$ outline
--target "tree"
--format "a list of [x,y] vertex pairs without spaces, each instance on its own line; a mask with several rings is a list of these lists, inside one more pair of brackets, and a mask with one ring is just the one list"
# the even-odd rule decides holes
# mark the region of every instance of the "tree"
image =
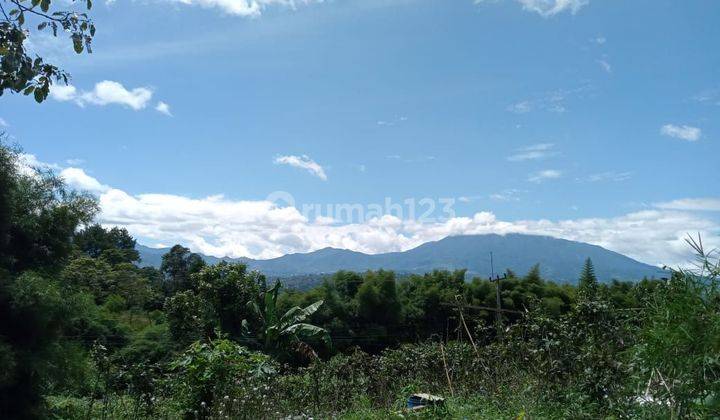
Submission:
[[193,286],[197,289],[198,295],[207,302],[214,312],[214,316],[221,331],[233,338],[239,337],[242,331],[241,320],[248,318],[252,315],[248,310],[246,303],[258,295],[260,285],[265,283],[264,277],[259,273],[255,271],[248,272],[245,264],[231,264],[223,261],[216,265],[203,267],[199,272],[192,275]]
[[165,276],[166,280],[166,289],[170,294],[191,288],[190,275],[198,272],[206,265],[199,254],[191,253],[189,249],[179,245],[174,245],[169,252],[162,256],[161,271]]
[[367,272],[363,283],[358,290],[356,298],[358,303],[358,315],[362,318],[369,322],[390,327],[394,326],[400,321],[402,308],[397,291],[395,277],[393,272],[380,270],[376,272]]
[[27,168],[31,173],[20,172],[19,151],[5,147],[0,142],[0,216],[0,267],[15,273],[25,270],[59,266],[70,253],[72,246],[71,238],[80,225],[91,221],[98,209],[96,200],[88,194],[67,190],[62,180],[49,172]]
[[[87,14],[76,10],[51,10],[51,0],[0,0],[0,96],[7,90],[28,95],[33,94],[36,101],[41,102],[47,98],[52,84],[61,81],[67,84],[69,75],[54,65],[44,62],[41,57],[31,57],[26,50],[26,43],[30,36],[30,27],[35,27],[38,32],[46,31],[57,37],[58,33],[67,34],[72,41],[75,52],[79,54],[85,50],[91,54],[91,43],[95,33],[95,26]],[[92,0],[85,0],[81,2],[88,11],[92,6]]]
[[526,282],[533,283],[541,283],[542,281],[541,277],[539,264],[535,264],[526,275],[524,278],[525,283]]
[[0,358],[3,368],[0,378],[0,416],[7,418],[26,418],[43,417],[41,391],[54,383],[68,383],[80,369],[76,363],[82,354],[75,343],[68,340],[67,336],[78,335],[81,327],[92,323],[88,319],[93,304],[89,296],[67,290],[52,277],[70,253],[72,236],[81,223],[89,222],[97,209],[95,201],[89,196],[68,192],[61,181],[50,173],[35,171],[21,171],[17,151],[0,145]]
[[[304,322],[322,306],[323,300],[318,301],[304,308],[296,306],[291,308],[284,315],[279,316],[277,305],[277,300],[281,285],[278,281],[274,286],[263,294],[260,302],[254,301],[248,302],[248,307],[260,323],[257,334],[253,336],[250,330],[250,323],[247,319],[242,321],[246,336],[249,340],[258,342],[266,353],[270,354],[279,359],[288,359],[301,350],[307,358],[311,358],[315,355],[313,349],[308,345],[307,341],[319,340],[330,346],[330,338],[328,332],[323,328]],[[312,354],[307,354],[308,350]]]
[[595,296],[597,292],[598,286],[598,281],[595,275],[594,271],[594,267],[590,258],[586,258],[580,277],[578,286],[580,294],[585,296],[586,298],[590,298]]
[[139,253],[135,248],[136,242],[125,228],[114,227],[108,230],[98,224],[94,224],[82,230],[75,236],[74,241],[78,248],[91,257],[96,258],[103,256],[105,260],[112,264],[116,264],[124,262],[128,263],[140,260]]

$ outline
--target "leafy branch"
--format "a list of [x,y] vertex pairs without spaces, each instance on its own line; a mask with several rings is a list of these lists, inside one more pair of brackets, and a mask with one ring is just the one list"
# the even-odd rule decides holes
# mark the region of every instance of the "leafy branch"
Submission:
[[[79,54],[85,51],[92,53],[92,41],[96,31],[95,25],[87,14],[69,10],[51,11],[51,0],[1,0],[10,6],[9,11],[0,2],[0,11],[2,15],[0,22],[0,96],[7,90],[28,95],[33,94],[36,101],[41,102],[46,99],[53,81],[68,83],[69,74],[54,65],[47,63],[39,56],[29,57],[25,47],[25,42],[31,34],[28,28],[31,15],[36,24],[37,31],[49,30],[57,38],[59,29],[68,34],[73,44],[74,51]],[[89,11],[92,7],[92,0],[85,0],[84,4]]]

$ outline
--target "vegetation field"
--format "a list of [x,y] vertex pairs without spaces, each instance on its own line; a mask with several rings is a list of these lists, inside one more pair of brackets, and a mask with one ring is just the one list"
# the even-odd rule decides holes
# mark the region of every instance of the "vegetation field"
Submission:
[[[124,229],[106,229],[92,221],[98,205],[92,196],[68,190],[51,172],[28,171],[18,164],[18,151],[2,146],[0,160],[0,418],[108,419],[113,418],[532,418],[706,418],[720,415],[720,299],[717,262],[697,238],[688,241],[698,254],[698,269],[673,271],[670,278],[601,284],[596,280],[591,260],[587,260],[576,285],[560,284],[541,278],[538,266],[527,273],[506,272],[499,282],[478,278],[466,282],[464,272],[439,271],[396,279],[392,271],[338,272],[308,292],[290,290],[239,263],[208,265],[186,248],[175,246],[162,259],[162,268],[139,267],[135,241]],[[410,412],[405,408],[408,396],[420,392],[445,397],[445,405]],[[498,286],[501,314],[496,316]]]

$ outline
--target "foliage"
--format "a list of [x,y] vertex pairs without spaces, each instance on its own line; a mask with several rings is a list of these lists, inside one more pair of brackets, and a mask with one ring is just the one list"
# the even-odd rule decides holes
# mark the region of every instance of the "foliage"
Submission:
[[305,322],[311,316],[322,306],[323,300],[318,301],[303,308],[295,305],[280,317],[277,306],[277,300],[281,285],[278,281],[272,288],[264,292],[261,299],[249,301],[247,305],[260,323],[256,336],[251,333],[249,320],[243,320],[245,335],[251,342],[255,341],[259,342],[266,353],[282,360],[286,360],[293,356],[293,352],[299,353],[307,360],[314,360],[317,356],[315,351],[308,346],[308,341],[322,341],[325,345],[330,346],[330,337],[326,330]]
[[105,260],[112,264],[124,263],[130,263],[139,261],[139,252],[135,249],[136,243],[125,228],[114,227],[107,230],[98,224],[94,224],[87,227],[75,235],[74,242],[78,248],[92,258],[97,258],[103,256]]
[[[18,151],[0,147],[0,371],[0,418],[50,417],[65,418],[248,418],[316,417],[325,418],[452,417],[627,418],[702,418],[720,415],[720,325],[719,264],[697,239],[689,241],[699,255],[697,270],[675,270],[669,280],[598,284],[590,259],[583,266],[578,287],[563,285],[541,278],[538,265],[523,277],[509,271],[500,281],[477,278],[467,281],[465,271],[443,271],[398,277],[389,271],[339,272],[328,276],[318,288],[282,291],[279,283],[268,289],[264,276],[240,264],[221,263],[211,266],[179,244],[163,257],[162,270],[136,267],[135,240],[125,231],[90,224],[97,208],[93,197],[66,190],[61,181],[48,172],[32,171],[20,164]],[[403,410],[409,393],[428,392],[448,397],[446,408],[411,414]],[[494,328],[496,293],[500,294],[503,328],[499,336]]]
[[253,383],[253,380],[274,373],[275,369],[270,359],[261,353],[252,352],[230,340],[224,339],[217,339],[206,342],[195,342],[180,356],[172,362],[170,366],[175,375],[170,384],[172,394],[179,405],[181,412],[187,415],[204,411],[225,396],[232,395],[233,391]]
[[172,294],[178,292],[187,290],[192,288],[191,275],[200,271],[206,265],[198,254],[191,253],[189,249],[175,244],[167,254],[163,255],[160,271],[164,274],[165,278],[164,288],[167,294]]
[[685,417],[695,413],[705,416],[720,416],[720,278],[720,259],[713,257],[713,252],[704,251],[701,240],[688,239],[698,255],[699,261],[697,270],[675,270],[670,279],[655,290],[648,302],[646,318],[640,334],[640,342],[635,350],[641,369],[638,373],[640,383],[647,381],[645,394],[664,403],[669,409],[670,416]]
[[[52,84],[61,81],[68,84],[68,74],[51,64],[47,63],[40,57],[31,57],[26,49],[31,27],[35,27],[38,33],[45,31],[57,37],[58,32],[70,36],[75,52],[79,54],[86,50],[91,53],[91,43],[95,33],[95,26],[87,14],[76,10],[60,10],[53,8],[51,0],[1,0],[0,5],[0,74],[0,96],[7,90],[28,95],[33,94],[36,101],[41,102],[47,98]],[[86,9],[91,10],[92,0],[79,1]]]

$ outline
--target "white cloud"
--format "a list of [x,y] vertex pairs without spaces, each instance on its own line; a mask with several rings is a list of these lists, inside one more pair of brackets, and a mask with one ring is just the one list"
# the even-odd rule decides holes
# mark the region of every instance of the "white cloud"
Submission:
[[720,89],[707,89],[693,96],[692,96],[691,100],[700,103],[714,105],[720,105]]
[[524,10],[537,13],[543,17],[550,17],[566,11],[570,12],[573,14],[577,13],[581,8],[589,4],[589,0],[516,0],[522,5]]
[[516,162],[530,160],[538,160],[553,156],[559,153],[551,149],[555,148],[553,143],[541,143],[539,144],[531,145],[523,148],[517,149],[515,154],[507,157],[508,161]]
[[482,196],[478,195],[472,195],[470,196],[461,196],[457,198],[458,201],[462,203],[469,203],[483,198]]
[[[361,223],[343,224],[322,215],[310,221],[295,207],[277,204],[269,199],[257,201],[236,201],[217,196],[196,199],[170,194],[148,194],[132,195],[119,189],[109,187],[88,175],[81,168],[64,168],[61,173],[78,187],[90,188],[98,193],[101,212],[98,219],[103,225],[125,227],[143,243],[155,245],[181,243],[196,251],[210,255],[238,257],[271,258],[294,252],[307,252],[327,247],[343,248],[369,253],[377,253],[407,250],[427,242],[453,235],[495,233],[499,234],[516,233],[544,235],[595,244],[650,264],[687,265],[692,259],[692,254],[684,240],[687,234],[699,232],[708,248],[720,247],[720,224],[691,210],[720,210],[720,198],[683,199],[657,204],[656,208],[609,218],[584,218],[552,221],[547,219],[505,221],[486,211],[476,213],[470,217],[455,217],[439,222],[425,223],[384,215]],[[57,165],[42,163],[34,155],[21,155],[22,165],[57,168]]]
[[263,10],[270,6],[282,6],[293,9],[299,4],[322,3],[324,0],[172,0],[176,2],[187,5],[194,5],[206,8],[217,8],[229,14],[244,17],[258,17],[262,14]]
[[559,178],[562,176],[562,172],[557,170],[549,169],[547,170],[543,170],[530,175],[528,181],[535,183],[540,183],[546,180]]
[[606,73],[612,73],[612,67],[610,63],[603,59],[601,59],[597,60],[597,62]]
[[685,125],[680,126],[672,124],[666,124],[661,127],[660,132],[663,135],[680,139],[688,141],[697,141],[702,135],[701,129],[696,127]]
[[298,168],[304,169],[323,180],[327,180],[327,176],[323,167],[306,155],[297,156],[291,155],[281,156],[275,158],[274,163],[277,164],[283,164]]
[[102,184],[96,179],[86,174],[83,169],[74,167],[66,168],[60,171],[59,175],[64,180],[66,184],[73,188],[80,190],[85,190],[96,193],[103,192],[110,190],[108,186]]
[[720,198],[686,198],[684,199],[679,199],[667,202],[657,203],[655,207],[663,209],[693,211],[720,211]]
[[0,127],[9,127],[9,123],[7,123],[7,121],[0,117]]
[[162,101],[159,101],[156,106],[155,110],[165,115],[169,116],[173,116],[170,110],[170,108],[168,104]]
[[490,196],[491,200],[508,202],[509,201],[520,201],[519,195],[527,191],[524,190],[514,189],[507,189],[497,193],[491,194]]
[[77,99],[77,90],[75,86],[71,85],[53,84],[50,90],[50,96],[54,99],[58,101],[69,101]]
[[116,104],[128,107],[134,110],[140,110],[145,108],[152,98],[153,93],[151,89],[144,87],[140,87],[129,90],[124,87],[121,83],[106,80],[96,83],[92,91],[79,91],[75,86],[69,85],[53,85],[50,91],[51,98],[60,101],[73,101],[80,106],[84,106],[88,104],[98,105],[102,106],[110,104]]
[[386,158],[388,159],[401,161],[405,163],[423,163],[433,161],[437,158],[431,155],[420,156],[410,157],[404,157],[400,155],[394,154],[392,155],[387,155]]
[[599,36],[591,40],[592,42],[596,44],[601,45],[605,44],[607,41],[607,39],[603,36]]
[[70,158],[72,159],[68,159],[65,161],[68,165],[72,166],[75,166],[83,164],[85,162],[84,159],[76,158]]
[[134,196],[117,189],[109,189],[100,195],[101,222],[106,225],[119,225],[125,227],[144,243],[181,243],[196,251],[218,256],[269,258],[295,252],[307,252],[327,247],[343,248],[369,253],[377,253],[406,250],[427,242],[451,235],[496,233],[500,234],[513,233],[538,234],[592,243],[652,264],[683,264],[690,260],[689,250],[683,240],[687,232],[702,232],[709,246],[717,246],[720,226],[716,223],[686,212],[659,209],[632,213],[613,218],[590,218],[558,221],[542,220],[502,221],[490,212],[480,212],[470,217],[455,217],[442,222],[422,223],[386,215],[363,223],[339,224],[327,217],[319,217],[310,222],[295,207],[281,207],[269,201],[232,201],[218,196],[198,199],[162,194],[146,194]]
[[560,89],[544,92],[511,104],[506,107],[506,111],[518,114],[525,114],[533,111],[540,110],[560,114],[564,113],[568,110],[566,105],[568,101],[578,99],[584,99],[592,96],[595,90],[594,86],[590,84],[583,85],[569,89]]
[[522,114],[530,112],[533,108],[532,104],[529,100],[524,100],[508,106],[507,109],[508,111],[519,114]]
[[578,179],[578,181],[583,182],[603,182],[608,181],[619,182],[627,180],[631,178],[632,174],[631,172],[624,172],[608,171],[606,172],[597,173],[589,175],[585,178]]

